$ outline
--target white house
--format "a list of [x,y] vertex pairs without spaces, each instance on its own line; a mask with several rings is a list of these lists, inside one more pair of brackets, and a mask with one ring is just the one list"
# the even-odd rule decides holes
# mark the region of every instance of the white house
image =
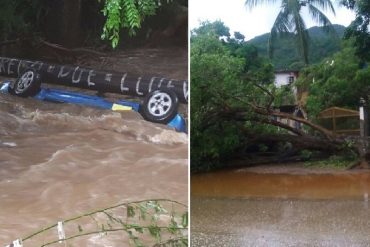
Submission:
[[298,77],[299,71],[289,70],[282,70],[280,71],[275,71],[275,85],[278,87],[280,87],[284,85],[288,85],[294,82]]

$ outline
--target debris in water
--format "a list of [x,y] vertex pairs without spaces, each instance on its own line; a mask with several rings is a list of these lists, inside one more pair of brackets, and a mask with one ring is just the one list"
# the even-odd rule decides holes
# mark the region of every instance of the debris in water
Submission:
[[16,143],[12,142],[5,142],[1,143],[1,145],[9,147],[15,147],[18,145]]

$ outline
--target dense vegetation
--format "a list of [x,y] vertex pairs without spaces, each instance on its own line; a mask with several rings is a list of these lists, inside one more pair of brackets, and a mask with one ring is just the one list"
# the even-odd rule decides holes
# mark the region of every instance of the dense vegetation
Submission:
[[39,32],[41,24],[44,21],[46,1],[40,0],[31,1],[25,0],[20,0],[14,1],[10,0],[2,1],[0,11],[0,40],[8,40],[14,38],[19,33],[26,35],[33,31]]
[[359,100],[362,97],[368,101],[370,93],[370,70],[368,66],[363,65],[360,58],[356,56],[356,49],[351,41],[345,43],[343,49],[339,52],[319,63],[306,68],[301,71],[300,76],[296,84],[299,87],[307,88],[309,93],[306,108],[311,118],[313,118],[321,111],[329,107],[336,106],[355,109],[358,110]]
[[356,17],[349,27],[346,31],[345,38],[354,38],[354,44],[356,48],[356,54],[361,60],[366,61],[370,60],[370,29],[369,25],[370,21],[370,1],[366,0],[341,0],[341,3],[348,8],[354,10],[356,13]]
[[[332,25],[336,33],[326,33],[323,27],[312,27],[307,30],[310,38],[309,42],[308,59],[311,64],[319,63],[325,58],[332,55],[341,49],[341,40],[344,34],[345,27],[340,25]],[[304,67],[300,54],[296,47],[293,34],[286,34],[286,35],[276,40],[274,51],[274,55],[271,60],[276,70],[299,70]],[[268,44],[269,34],[267,33],[250,40],[247,42],[257,47],[259,55],[263,57],[268,57]]]
[[[192,83],[191,92],[192,97],[191,106],[191,167],[193,172],[203,171],[229,165],[229,161],[235,158],[244,158],[243,165],[269,161],[281,161],[293,156],[295,160],[307,160],[313,158],[318,158],[353,159],[359,152],[353,143],[334,135],[329,131],[316,124],[315,118],[318,112],[330,106],[339,106],[357,109],[360,96],[367,99],[370,92],[370,70],[355,54],[355,48],[352,42],[344,42],[342,50],[326,58],[320,63],[304,68],[296,85],[301,89],[309,90],[309,96],[305,108],[309,114],[309,120],[298,118],[291,114],[279,112],[275,107],[285,104],[292,104],[296,103],[293,95],[289,88],[276,88],[273,83],[273,74],[274,68],[267,59],[259,56],[257,48],[244,41],[243,37],[237,33],[232,37],[229,33],[229,29],[218,21],[213,23],[205,22],[199,28],[192,31],[191,42],[191,79]],[[298,121],[304,125],[304,129],[296,129],[284,123],[276,121],[277,117]]]
[[[192,83],[191,92],[191,153],[192,171],[205,170],[219,166],[221,161],[230,158],[230,156],[241,144],[242,140],[239,129],[243,127],[244,123],[239,123],[236,121],[224,119],[220,119],[219,115],[222,110],[243,105],[238,99],[248,98],[253,95],[255,97],[262,94],[255,89],[252,83],[263,79],[267,85],[272,82],[273,74],[272,66],[267,63],[257,56],[257,52],[255,48],[245,43],[244,41],[230,38],[229,29],[224,26],[222,22],[218,21],[214,23],[205,23],[200,27],[192,32],[191,41],[191,79]],[[228,41],[224,42],[220,41],[219,37],[226,37]]]

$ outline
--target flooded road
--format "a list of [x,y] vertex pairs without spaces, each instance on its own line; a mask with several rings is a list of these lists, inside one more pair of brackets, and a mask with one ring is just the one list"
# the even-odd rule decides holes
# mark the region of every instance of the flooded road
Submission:
[[191,183],[191,220],[192,246],[370,246],[370,212],[368,195],[370,188],[370,173],[361,171],[337,171],[313,170],[297,168],[279,170],[260,169],[256,170],[252,168],[217,172],[192,176]]
[[[187,134],[178,133],[160,124],[154,124],[143,120],[139,114],[132,112],[120,113],[73,105],[41,102],[33,99],[26,99],[0,94],[0,246],[64,219],[97,209],[131,201],[156,198],[166,198],[187,204],[188,167],[187,169],[188,145]],[[121,64],[115,63],[114,69],[120,71],[142,70],[149,74],[160,74],[174,78],[187,79],[187,50],[175,49],[159,49],[129,51],[105,60],[105,69],[112,69],[112,62],[124,60]],[[76,246],[128,246],[124,238],[111,238],[107,236],[91,236],[72,242]],[[154,67],[151,60],[153,56],[159,58]],[[186,115],[186,106],[182,106],[182,112]]]

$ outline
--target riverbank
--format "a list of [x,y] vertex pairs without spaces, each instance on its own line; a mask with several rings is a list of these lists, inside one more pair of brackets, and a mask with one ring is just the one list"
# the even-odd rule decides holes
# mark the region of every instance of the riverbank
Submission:
[[324,174],[335,173],[333,174],[342,173],[354,173],[361,172],[361,170],[353,170],[347,169],[351,166],[351,162],[348,162],[348,165],[341,165],[339,166],[335,164],[323,166],[321,161],[314,162],[302,162],[286,163],[266,164],[258,165],[244,168],[234,169],[240,171],[250,172],[262,174],[268,174],[266,173],[275,174],[288,174],[295,175],[318,174]]

